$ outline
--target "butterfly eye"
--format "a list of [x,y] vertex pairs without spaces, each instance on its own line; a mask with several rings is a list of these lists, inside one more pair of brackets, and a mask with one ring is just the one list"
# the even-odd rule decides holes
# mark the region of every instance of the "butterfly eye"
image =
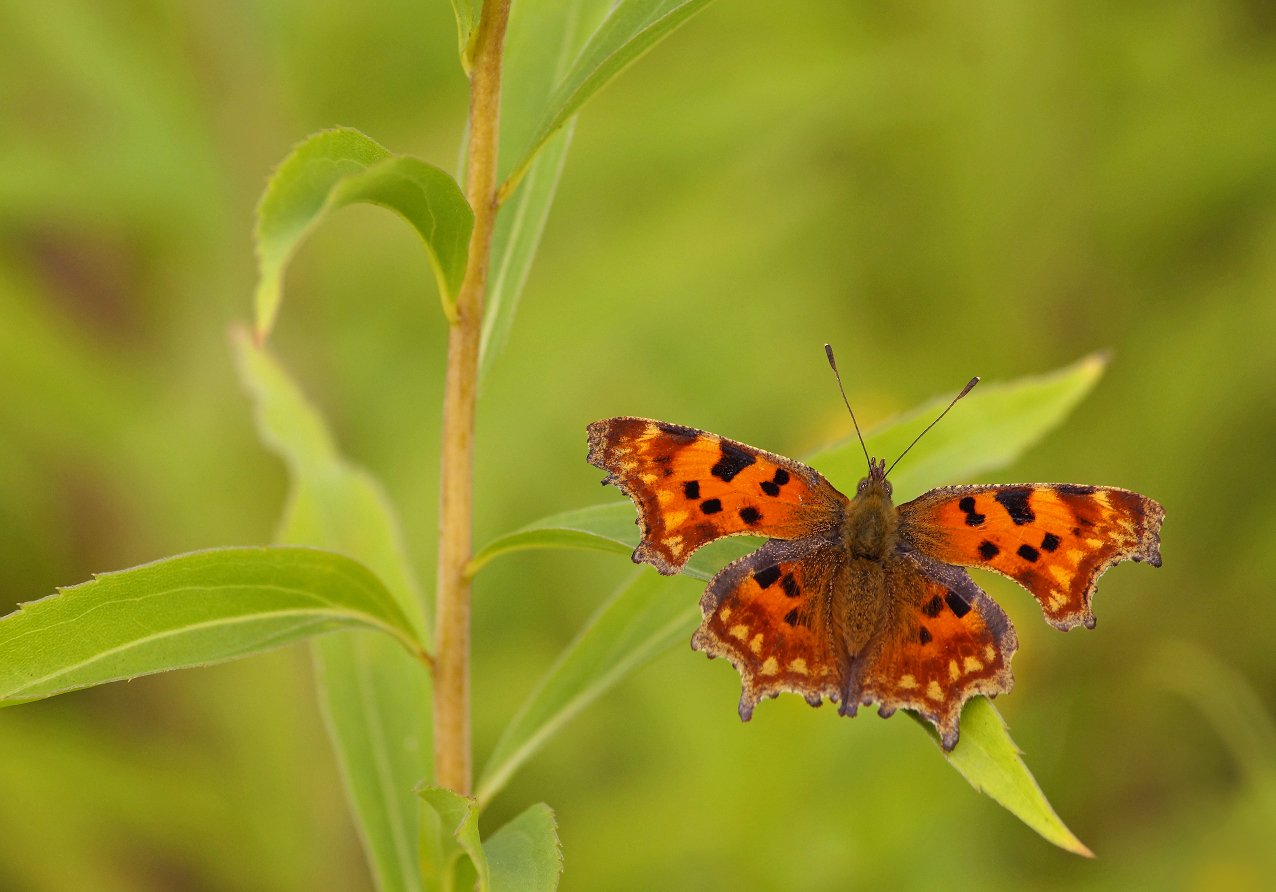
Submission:
[[869,482],[869,478],[863,478],[858,482],[857,489],[857,494],[863,492],[866,488]]
[[885,491],[887,498],[891,498],[893,495],[893,486],[887,479],[884,483]]

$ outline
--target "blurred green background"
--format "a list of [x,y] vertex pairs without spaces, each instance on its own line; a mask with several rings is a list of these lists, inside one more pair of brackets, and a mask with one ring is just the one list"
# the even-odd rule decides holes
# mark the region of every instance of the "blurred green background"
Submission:
[[[477,542],[552,512],[614,498],[584,461],[584,424],[614,414],[655,415],[797,456],[849,430],[819,345],[834,342],[856,411],[870,424],[981,374],[993,381],[1053,369],[1094,350],[1112,350],[1110,372],[1066,425],[997,478],[1113,484],[1152,494],[1167,506],[1162,570],[1122,565],[1101,582],[1096,632],[1055,633],[1026,595],[1000,579],[980,579],[1018,623],[1017,689],[998,703],[1047,796],[1099,859],[1090,863],[1054,849],[962,781],[913,721],[843,720],[785,697],[738,722],[736,673],[683,647],[666,654],[582,715],[507,790],[484,819],[489,830],[538,799],[556,808],[566,855],[563,889],[826,889],[862,886],[1263,889],[1275,871],[1276,525],[1269,505],[1276,401],[1276,13],[1264,3],[809,3],[721,0],[658,47],[586,108],[509,347],[486,384],[478,423]],[[304,135],[336,123],[360,128],[387,146],[454,168],[467,100],[445,0],[389,0],[360,9],[330,0],[59,2],[0,5],[0,610],[108,570],[203,546],[268,542],[286,488],[282,466],[258,445],[231,365],[227,330],[250,315],[252,209],[270,168]],[[303,647],[239,663],[109,686],[0,713],[0,889],[360,889],[370,885],[317,712]],[[431,580],[444,330],[427,262],[408,226],[377,209],[354,208],[317,232],[293,264],[275,347],[327,413],[347,453],[383,478],[401,512],[420,578]],[[549,551],[504,557],[477,580],[475,626],[475,731],[479,762],[536,679],[631,567],[612,555]]]

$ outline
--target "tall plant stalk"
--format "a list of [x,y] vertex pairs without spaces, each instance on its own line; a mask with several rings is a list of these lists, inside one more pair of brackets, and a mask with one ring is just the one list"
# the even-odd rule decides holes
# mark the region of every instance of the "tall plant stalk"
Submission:
[[480,336],[493,229],[498,206],[496,189],[502,53],[511,0],[486,0],[476,32],[472,65],[466,195],[475,215],[465,275],[460,289],[449,334],[441,456],[439,546],[438,559],[434,693],[435,783],[468,796],[472,779],[469,682],[471,588],[466,569],[472,553],[472,462]]

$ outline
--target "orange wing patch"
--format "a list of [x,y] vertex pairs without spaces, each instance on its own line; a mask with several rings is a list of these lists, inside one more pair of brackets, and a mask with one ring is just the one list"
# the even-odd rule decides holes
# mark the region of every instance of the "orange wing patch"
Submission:
[[758,700],[787,690],[803,695],[812,706],[819,706],[824,697],[838,697],[845,674],[845,662],[832,647],[829,612],[835,587],[844,587],[845,558],[831,542],[790,543],[773,540],[756,551],[728,565],[713,579],[700,602],[705,618],[692,639],[692,647],[712,657],[723,656],[739,671],[743,687],[739,707],[741,719],[748,721]]
[[906,557],[896,557],[886,563],[886,587],[898,609],[867,653],[860,673],[861,703],[879,702],[879,713],[886,717],[899,708],[914,710],[936,725],[944,750],[951,751],[958,741],[961,709],[966,701],[978,694],[993,696],[1010,690],[1013,682],[1009,663],[1017,648],[1017,636],[1006,614],[962,571],[954,571],[953,587],[924,575],[916,563]]
[[695,550],[713,540],[730,535],[751,534],[781,539],[794,539],[837,527],[849,502],[814,470],[798,462],[696,429],[641,418],[621,417],[589,424],[589,462],[609,473],[603,483],[614,483],[632,499],[638,508],[642,539],[633,556],[635,562],[649,562],[665,575],[677,574]]
[[1064,630],[1080,625],[1095,627],[1090,601],[1100,574],[1126,558],[1160,567],[1159,530],[1165,512],[1156,501],[1124,489],[1066,484],[957,486],[937,489],[899,507],[901,539],[920,553],[951,565],[982,567],[1012,578],[1034,594],[1050,624]]

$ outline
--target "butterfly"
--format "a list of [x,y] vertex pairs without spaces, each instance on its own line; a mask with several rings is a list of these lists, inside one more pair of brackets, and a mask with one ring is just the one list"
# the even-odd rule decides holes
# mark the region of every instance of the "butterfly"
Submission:
[[[1156,501],[1123,488],[1072,484],[980,484],[940,487],[896,507],[885,461],[868,456],[868,472],[849,499],[815,470],[797,461],[695,428],[635,417],[615,417],[588,425],[589,463],[607,472],[603,484],[614,484],[635,502],[642,538],[632,557],[669,576],[679,572],[696,549],[723,537],[744,534],[768,537],[764,545],[724,567],[710,582],[701,600],[703,619],[691,647],[732,663],[743,679],[738,715],[747,722],[760,699],[794,691],[816,707],[826,698],[840,703],[839,714],[854,716],[859,706],[876,703],[882,717],[907,708],[933,723],[945,752],[957,746],[961,708],[970,697],[1008,692],[1013,684],[1010,662],[1017,648],[1016,631],[1004,611],[971,579],[966,567],[993,571],[1020,583],[1039,603],[1046,620],[1060,630],[1096,625],[1090,602],[1100,574],[1125,559],[1160,566],[1159,532],[1165,511]],[[975,378],[949,408],[978,382]]]

